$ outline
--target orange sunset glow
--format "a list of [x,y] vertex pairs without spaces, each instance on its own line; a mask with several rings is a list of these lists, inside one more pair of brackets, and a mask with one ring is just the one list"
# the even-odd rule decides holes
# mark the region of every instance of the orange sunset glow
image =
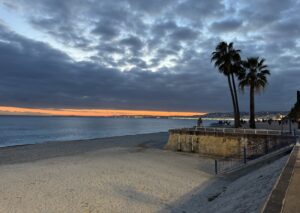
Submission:
[[138,110],[125,110],[103,109],[41,109],[25,108],[5,106],[0,106],[0,114],[3,115],[37,115],[60,116],[184,116],[190,116],[201,115],[206,114],[201,112],[184,112],[164,111],[160,111]]

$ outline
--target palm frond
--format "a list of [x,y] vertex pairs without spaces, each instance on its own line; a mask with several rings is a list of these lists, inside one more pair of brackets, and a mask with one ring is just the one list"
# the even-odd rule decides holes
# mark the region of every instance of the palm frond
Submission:
[[244,67],[246,73],[245,74],[240,76],[239,81],[240,79],[240,86],[242,87],[249,86],[253,86],[256,92],[260,92],[261,91],[265,88],[268,83],[267,79],[267,75],[270,75],[270,71],[267,68],[269,67],[265,64],[265,59],[259,59],[259,57],[249,57],[251,58],[247,58],[247,60],[242,62],[242,66]]
[[234,74],[238,77],[238,73],[241,68],[241,67],[240,63],[241,59],[239,54],[240,50],[235,50],[232,42],[228,44],[227,42],[221,41],[216,47],[215,51],[211,53],[211,62],[213,62],[215,67],[219,68],[219,72],[224,74],[225,75]]

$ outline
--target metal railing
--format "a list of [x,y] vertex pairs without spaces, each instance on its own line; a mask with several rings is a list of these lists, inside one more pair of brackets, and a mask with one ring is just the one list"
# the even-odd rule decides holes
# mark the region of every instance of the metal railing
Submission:
[[294,132],[291,133],[290,131],[273,130],[263,129],[251,129],[233,128],[223,128],[205,127],[196,127],[194,128],[188,130],[190,130],[202,132],[213,133],[223,133],[242,134],[246,134],[265,135],[294,135]]
[[240,158],[234,159],[214,159],[214,171],[216,175],[230,173],[230,172],[244,167],[248,164],[252,164],[252,163],[261,161],[272,157],[281,156],[284,154],[288,153],[293,149],[294,143],[290,143],[285,145],[277,147],[274,149],[270,150],[264,154],[261,154],[255,157],[250,157],[249,159],[248,152],[249,151],[245,146],[244,149],[240,152],[243,152]]
[[[243,147],[239,152],[240,154],[235,158],[221,158],[215,159],[211,158],[210,160],[205,161],[204,168],[205,169],[210,172],[214,172],[216,174],[224,174],[245,165],[249,162],[253,162],[253,160],[260,159],[273,153],[284,148],[289,148],[290,146],[295,144],[295,138],[297,138],[296,131],[289,131],[261,129],[225,128],[205,127],[194,126],[196,127],[190,128],[177,129],[169,130],[179,134],[186,133],[193,135],[198,132],[199,133],[204,133],[241,134],[248,135],[246,134],[260,135],[264,136],[268,135],[273,136],[287,136],[286,141],[282,143],[276,144],[270,144],[270,137],[262,143],[252,143]],[[178,150],[181,151],[181,147],[180,134],[178,137]],[[193,138],[192,136],[191,146],[191,150],[193,153]],[[299,137],[299,130],[298,135]]]

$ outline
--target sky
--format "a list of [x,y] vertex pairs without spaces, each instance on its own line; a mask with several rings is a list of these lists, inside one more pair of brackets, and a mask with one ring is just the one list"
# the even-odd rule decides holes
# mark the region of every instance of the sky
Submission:
[[[265,58],[271,72],[267,88],[256,96],[256,110],[260,111],[289,110],[296,100],[296,90],[300,88],[300,0],[222,0],[112,0],[0,0],[0,107],[0,113],[8,113],[12,111],[31,113],[38,113],[42,110],[54,110],[74,113],[80,111],[90,112],[94,110],[116,110],[112,113],[135,111],[176,112],[228,112],[233,110],[226,78],[219,73],[210,60],[211,54],[219,41],[234,42],[235,47],[242,50],[241,55],[243,59],[254,56]],[[249,111],[249,96],[246,92],[239,92],[241,111]]]

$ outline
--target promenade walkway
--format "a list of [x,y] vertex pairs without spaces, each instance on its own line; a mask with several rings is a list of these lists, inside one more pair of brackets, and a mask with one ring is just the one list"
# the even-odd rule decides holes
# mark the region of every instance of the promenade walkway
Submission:
[[293,171],[291,178],[290,183],[288,187],[283,206],[283,213],[293,213],[300,212],[300,147],[299,144],[296,148],[294,155],[295,161]]
[[275,185],[263,211],[265,213],[280,213],[278,212],[287,213],[295,213],[300,212],[300,146],[299,144],[295,146],[293,151],[276,185]]

